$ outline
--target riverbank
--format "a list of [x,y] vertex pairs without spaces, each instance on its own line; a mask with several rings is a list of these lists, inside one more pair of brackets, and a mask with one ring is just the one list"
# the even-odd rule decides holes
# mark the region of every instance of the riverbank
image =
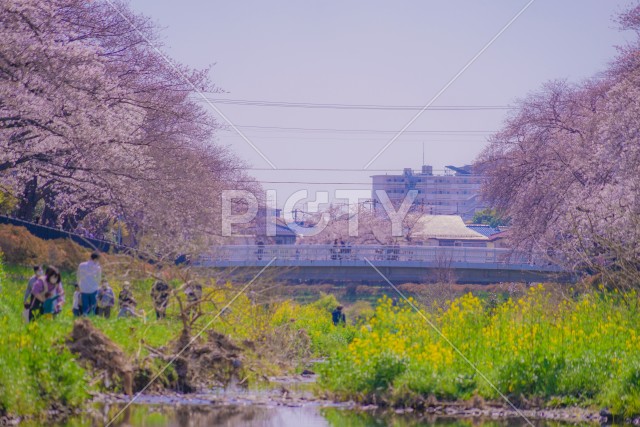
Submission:
[[[343,328],[332,325],[330,312],[339,302],[328,294],[307,305],[287,300],[261,301],[259,291],[238,296],[236,287],[211,281],[202,283],[208,299],[201,305],[202,315],[189,325],[185,336],[185,316],[178,303],[171,303],[165,320],[146,315],[124,319],[95,317],[77,323],[67,309],[54,319],[41,319],[26,326],[21,318],[22,288],[29,274],[25,269],[12,267],[3,283],[0,305],[3,333],[0,340],[0,416],[39,419],[82,410],[93,397],[123,392],[125,367],[132,373],[134,393],[171,396],[175,393],[229,387],[252,390],[267,378],[290,377],[308,368],[319,374],[311,402],[352,402],[359,408],[390,408],[427,414],[473,416],[472,409],[484,416],[511,410],[503,405],[497,390],[505,394],[517,407],[546,414],[570,413],[582,407],[591,421],[604,406],[619,419],[633,420],[640,412],[640,324],[639,300],[637,294],[588,289],[579,292],[561,287],[536,286],[510,299],[465,295],[448,302],[406,301],[381,298],[373,312],[364,310]],[[77,351],[78,338],[99,334],[120,350],[124,368],[111,371],[89,357],[105,351],[89,349]],[[153,312],[149,294],[150,280],[142,278],[131,281],[140,312]],[[192,336],[195,340],[186,352],[180,351]],[[123,281],[110,279],[117,293]],[[176,299],[180,297],[180,283],[173,283]],[[311,367],[309,363],[320,356],[325,360]],[[287,402],[277,397],[265,405]],[[80,333],[71,333],[79,324],[84,328]],[[227,310],[220,309],[236,298]]]
[[[511,425],[530,421],[538,425],[548,422],[585,425],[586,424],[598,425],[612,421],[595,412],[576,407],[557,409],[525,409],[518,412],[497,402],[483,403],[481,407],[475,407],[472,402],[440,402],[432,401],[419,411],[409,408],[391,408],[374,405],[360,405],[352,401],[346,402],[336,402],[319,399],[312,394],[302,392],[294,386],[297,380],[287,379],[288,388],[282,388],[282,380],[266,388],[255,390],[222,390],[207,391],[186,395],[173,393],[158,395],[139,395],[132,404],[132,399],[128,396],[108,394],[96,396],[90,405],[93,409],[88,413],[95,419],[99,418],[107,422],[114,421],[114,426],[131,419],[126,413],[129,408],[148,407],[155,412],[179,408],[184,412],[195,411],[199,413],[229,410],[236,413],[253,412],[260,409],[297,411],[298,416],[313,413],[324,413],[328,410],[333,411],[334,416],[341,420],[350,419],[349,423],[335,423],[330,425],[355,425],[352,420],[387,420],[383,423],[378,422],[374,425],[422,425],[426,423],[433,425],[455,422],[476,425],[493,422],[507,422]],[[621,421],[631,424],[637,424],[638,420],[629,419]],[[402,420],[403,424],[397,424],[398,420]],[[618,419],[617,424],[623,424]]]
[[[237,288],[210,280],[202,281],[203,297],[197,308],[183,309],[184,298],[178,281],[169,281],[174,291],[164,319],[155,319],[150,294],[152,279],[127,275],[137,304],[138,317],[104,319],[98,316],[87,319],[74,319],[70,307],[73,276],[63,274],[67,301],[62,312],[54,318],[42,318],[25,325],[22,315],[23,292],[30,274],[29,269],[11,266],[3,277],[0,298],[0,325],[4,333],[0,336],[0,416],[7,420],[16,418],[47,419],[82,409],[93,394],[107,392],[123,392],[126,386],[125,375],[131,374],[133,391],[167,392],[227,386],[233,380],[243,386],[259,382],[270,376],[294,374],[304,369],[308,361],[316,357],[326,357],[333,351],[347,344],[355,332],[354,325],[336,329],[331,321],[331,310],[338,304],[334,297],[326,296],[311,304],[301,305],[288,300],[264,304],[256,302],[257,297],[246,293],[239,295]],[[123,285],[123,273],[108,265],[110,283],[117,294]],[[234,304],[223,311],[223,307],[233,300]]]
[[352,400],[362,404],[382,404],[394,407],[419,407],[429,395],[441,401],[499,400],[501,392],[518,407],[556,408],[578,406],[588,408],[607,408],[620,419],[633,418],[640,414],[640,322],[639,299],[634,291],[625,294],[604,290],[576,293],[569,289],[553,292],[537,284],[522,297],[492,306],[471,294],[456,299],[445,309],[432,310],[416,301],[400,301],[382,300],[368,324],[360,328],[354,339],[319,368],[321,386],[331,399]]

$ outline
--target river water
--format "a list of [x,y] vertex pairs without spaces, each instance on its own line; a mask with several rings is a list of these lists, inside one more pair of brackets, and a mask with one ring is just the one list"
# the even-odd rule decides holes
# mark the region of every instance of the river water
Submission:
[[[509,426],[518,427],[527,425],[524,419],[439,418],[420,415],[414,413],[397,414],[393,412],[367,411],[341,407],[326,407],[314,405],[293,407],[287,406],[225,405],[221,406],[209,404],[166,405],[146,404],[133,404],[117,416],[122,409],[122,404],[116,405],[102,405],[94,410],[60,424],[49,424],[49,426],[64,427],[99,426],[110,425],[114,427],[196,427],[214,426],[235,427],[297,427],[306,426],[313,427],[338,426],[357,427],[378,427],[459,426],[478,427]],[[542,421],[534,423],[536,427],[559,426],[557,422]]]
[[[266,385],[249,389],[234,387],[207,391],[190,395],[138,395],[132,403],[122,396],[104,396],[83,413],[60,423],[47,423],[48,427],[88,427],[109,425],[115,427],[202,427],[206,426],[243,427],[323,427],[327,426],[336,427],[415,427],[422,426],[517,427],[530,425],[522,418],[494,418],[490,416],[483,418],[446,417],[408,412],[357,407],[353,404],[337,403],[317,399],[313,392],[315,386],[314,378],[274,378]],[[557,421],[533,421],[536,427],[561,426]],[[42,424],[22,423],[28,427],[34,427]]]

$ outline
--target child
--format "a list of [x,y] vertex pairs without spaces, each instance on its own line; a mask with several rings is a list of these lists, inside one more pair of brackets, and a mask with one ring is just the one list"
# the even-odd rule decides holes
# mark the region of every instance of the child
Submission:
[[110,317],[111,308],[115,305],[115,296],[113,291],[108,282],[104,280],[100,289],[97,296],[97,309],[96,314],[108,318]]
[[74,317],[80,317],[82,314],[82,304],[81,295],[80,291],[79,286],[76,282],[74,285],[73,303],[72,310]]
[[32,292],[33,285],[35,284],[37,280],[41,278],[44,274],[43,270],[41,265],[37,265],[33,267],[34,274],[29,280],[25,292],[23,300],[24,311],[23,312],[23,317],[27,323],[33,317],[31,313],[31,309],[34,304]]

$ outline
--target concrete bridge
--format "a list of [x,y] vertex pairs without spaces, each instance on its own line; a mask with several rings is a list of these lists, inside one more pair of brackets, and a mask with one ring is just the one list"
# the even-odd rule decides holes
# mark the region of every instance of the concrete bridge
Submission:
[[545,281],[571,282],[574,277],[558,266],[550,263],[540,256],[515,252],[509,249],[495,248],[362,245],[355,246],[331,245],[230,245],[215,247],[210,253],[199,258],[194,264],[200,267],[212,268],[227,274],[230,279],[242,281],[250,279],[265,266],[270,265],[264,274],[271,280],[276,280],[306,283],[352,282],[375,283],[385,283],[381,273],[393,283],[424,283],[440,281],[454,281],[458,283],[493,283],[509,281],[522,281],[526,282]]

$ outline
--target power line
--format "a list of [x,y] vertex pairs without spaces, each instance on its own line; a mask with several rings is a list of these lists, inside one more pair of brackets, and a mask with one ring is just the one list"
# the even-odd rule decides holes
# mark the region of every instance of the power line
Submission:
[[[258,180],[254,181],[245,181],[248,182],[257,182],[263,184],[293,184],[316,185],[364,185],[368,186],[367,190],[371,188],[372,183],[370,182],[326,182],[304,181],[269,181]],[[399,183],[397,185],[403,185],[405,184]]]
[[[381,140],[387,138],[383,135],[355,135],[351,136],[347,135],[343,136],[309,136],[305,135],[295,136],[291,136],[251,135],[256,139],[263,140],[263,139],[288,141],[323,142],[336,142],[345,141],[357,143],[360,142],[375,142],[379,143]],[[457,135],[433,135],[439,137],[438,141],[434,139],[428,140],[418,135],[414,135],[409,138],[404,138],[398,141],[405,143],[409,143],[418,142],[432,144],[456,142],[463,143],[487,143],[486,139],[487,135]],[[239,136],[232,133],[228,135],[219,135],[219,137],[230,138],[236,138]],[[449,139],[449,137],[467,137],[464,139]],[[474,136],[480,139],[468,139]]]
[[[321,109],[356,110],[376,110],[399,111],[420,111],[424,109],[424,106],[410,105],[393,105],[371,104],[353,104],[331,103],[290,102],[280,101],[247,100],[243,99],[229,99],[211,98],[207,97],[208,101],[219,104],[267,107],[290,108]],[[473,111],[496,110],[509,110],[517,108],[509,105],[443,105],[441,106],[431,106],[426,110],[441,111]]]
[[[280,168],[276,170],[269,168],[243,168],[247,170],[262,171],[326,171],[349,172],[360,172],[364,173],[373,172],[398,172],[398,176],[402,174],[402,170],[396,168],[382,169],[370,169],[364,170],[361,168],[353,168],[355,169],[347,168]],[[445,172],[448,170],[442,169],[432,169],[432,172]]]
[[[269,126],[245,125],[236,125],[237,128],[248,129],[252,129],[258,131],[272,131],[305,132],[320,132],[343,133],[378,133],[383,134],[397,133],[397,130],[357,129],[318,128],[289,127]],[[412,131],[406,131],[407,134],[442,134],[446,135],[451,134],[459,134],[463,135],[480,134],[478,135],[491,134],[498,132],[493,130],[414,130]]]
[[[329,182],[307,181],[267,181],[261,180],[255,179],[257,180],[241,180],[235,182],[250,183],[275,184],[296,184],[319,185],[365,185],[370,187],[366,189],[370,189],[373,181],[365,182]],[[384,182],[385,186],[392,187],[405,188],[405,182],[397,182],[395,183],[385,183]]]

